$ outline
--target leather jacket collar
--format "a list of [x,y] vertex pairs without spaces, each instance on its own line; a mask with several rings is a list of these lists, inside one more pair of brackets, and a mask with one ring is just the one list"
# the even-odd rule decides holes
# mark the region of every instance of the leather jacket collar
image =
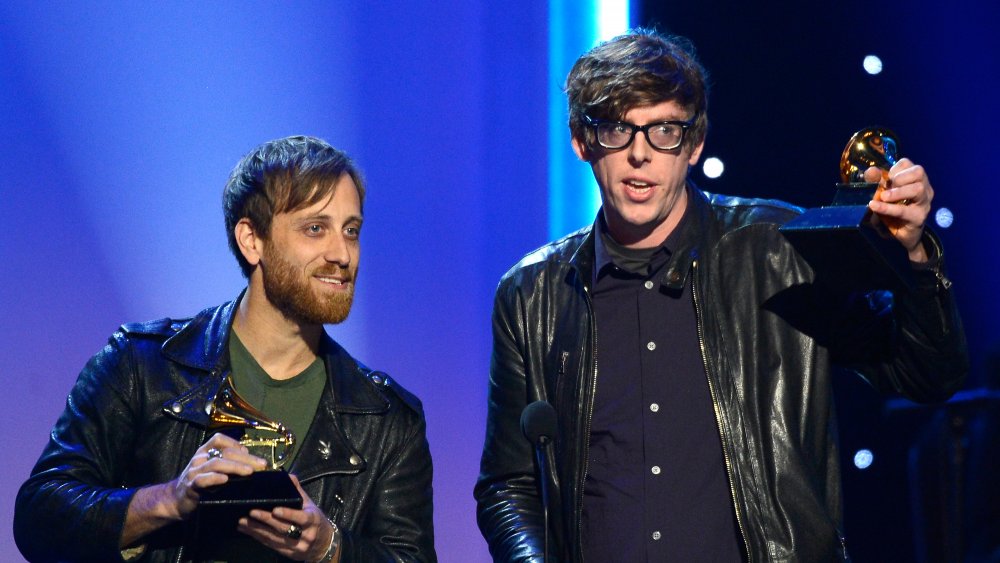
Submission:
[[[210,376],[200,385],[177,398],[183,405],[189,405],[193,399],[206,400],[217,392],[222,380],[229,371],[228,343],[235,311],[244,294],[245,289],[235,300],[214,308],[207,309],[187,321],[174,322],[170,328],[176,333],[165,341],[162,348],[164,355],[173,361],[188,367],[208,372]],[[320,345],[320,353],[323,357],[336,400],[333,406],[337,412],[366,413],[384,413],[390,403],[380,388],[371,384],[368,377],[373,372],[355,360],[334,340],[324,333]],[[207,422],[207,413],[193,418]]]

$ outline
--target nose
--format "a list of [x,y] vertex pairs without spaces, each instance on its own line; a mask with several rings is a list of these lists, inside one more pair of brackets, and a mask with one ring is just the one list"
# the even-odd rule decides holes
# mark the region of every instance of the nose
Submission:
[[351,265],[352,257],[352,247],[357,244],[356,241],[350,240],[340,232],[338,235],[329,237],[329,243],[325,249],[324,258],[328,263],[334,263],[345,268]]
[[628,149],[628,156],[631,163],[638,166],[651,159],[653,149],[649,144],[643,131],[636,131],[634,138]]

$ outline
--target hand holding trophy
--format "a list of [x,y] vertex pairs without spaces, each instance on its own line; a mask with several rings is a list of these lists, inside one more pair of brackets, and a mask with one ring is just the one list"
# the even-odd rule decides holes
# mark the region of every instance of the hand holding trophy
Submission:
[[[818,279],[847,290],[891,289],[913,283],[906,251],[892,236],[903,224],[894,218],[874,216],[866,204],[873,199],[878,200],[887,187],[889,170],[898,160],[898,140],[889,129],[878,127],[869,127],[855,133],[846,145],[840,160],[840,182],[836,187],[833,203],[829,206],[809,209],[779,229],[815,271]],[[878,182],[865,181],[865,172],[872,167],[878,168],[882,173]]]
[[212,546],[218,538],[235,534],[238,519],[248,514],[251,509],[271,510],[279,506],[302,509],[303,499],[284,468],[295,443],[295,435],[281,423],[270,419],[237,393],[229,375],[206,409],[209,415],[208,431],[221,432],[237,439],[251,454],[266,460],[268,468],[245,477],[231,476],[227,483],[205,490],[201,495],[193,523],[193,532],[202,550],[200,556],[210,556]]
[[[842,154],[840,162],[840,177],[843,184],[856,183],[860,185],[878,184],[872,199],[879,200],[889,184],[889,171],[898,161],[898,142],[894,133],[887,128],[871,127],[860,130],[852,136]],[[902,222],[897,219],[887,217],[879,219],[893,236],[902,226]],[[878,168],[881,173],[880,179],[869,176],[866,181],[866,171],[873,167]],[[902,200],[899,204],[908,205],[910,200]]]

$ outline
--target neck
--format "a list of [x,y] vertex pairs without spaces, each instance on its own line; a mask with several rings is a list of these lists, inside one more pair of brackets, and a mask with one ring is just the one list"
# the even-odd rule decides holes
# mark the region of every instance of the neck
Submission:
[[233,323],[233,329],[253,357],[269,376],[276,380],[288,379],[300,373],[316,359],[323,330],[321,325],[304,324],[290,319],[274,307],[267,299],[262,286],[255,284],[252,280],[237,309]]
[[604,216],[608,233],[615,242],[628,249],[645,249],[659,246],[670,236],[679,224],[685,213],[688,201],[686,190],[681,189],[677,194],[666,217],[661,220],[641,225],[631,224],[619,217],[610,217],[605,209]]

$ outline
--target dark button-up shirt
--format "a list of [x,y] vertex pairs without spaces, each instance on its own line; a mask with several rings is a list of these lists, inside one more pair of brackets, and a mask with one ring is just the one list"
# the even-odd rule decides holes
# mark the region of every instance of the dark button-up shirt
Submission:
[[680,290],[668,289],[665,270],[673,248],[679,248],[688,232],[684,219],[669,238],[656,249],[635,251],[616,244],[601,223],[596,241],[593,299],[597,328],[597,352],[598,374],[583,511],[582,532],[585,561],[741,561],[741,550],[714,409],[700,353],[694,305],[688,284]]

